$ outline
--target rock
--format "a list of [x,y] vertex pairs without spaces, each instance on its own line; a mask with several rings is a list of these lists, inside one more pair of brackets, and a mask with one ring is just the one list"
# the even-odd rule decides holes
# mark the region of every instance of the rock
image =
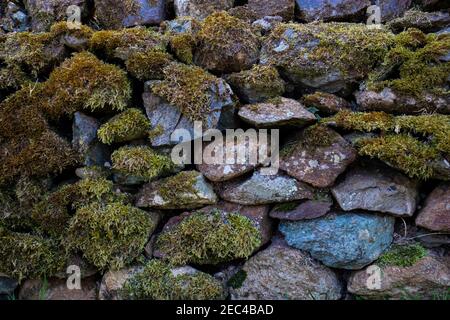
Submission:
[[270,217],[282,220],[286,220],[293,221],[314,219],[323,216],[329,212],[333,203],[332,201],[322,200],[308,200],[301,203],[288,203],[279,205],[274,207],[270,213]]
[[174,176],[160,180],[152,182],[144,186],[137,196],[137,206],[164,209],[193,209],[217,203],[217,197],[212,187],[205,179],[201,173],[194,171],[184,171]]
[[418,184],[404,175],[396,171],[386,167],[377,167],[372,165],[369,167],[359,167],[350,169],[341,183],[332,188],[332,193],[342,209],[348,211],[359,209],[387,213],[396,216],[403,216],[410,217],[415,213],[418,196]]
[[262,205],[258,205],[246,206],[238,204],[222,201],[220,201],[217,205],[211,206],[206,207],[199,210],[201,212],[212,212],[219,211],[225,214],[237,213],[248,218],[252,221],[254,226],[260,231],[261,238],[261,242],[260,246],[263,246],[268,243],[271,239],[273,233],[274,221],[269,216],[269,206]]
[[439,180],[450,181],[450,159],[445,158],[447,157],[442,156],[440,159],[433,161],[430,165],[433,169],[434,175],[433,173],[433,178]]
[[406,11],[410,8],[412,1],[413,0],[382,0],[378,2],[378,6],[380,6],[381,12],[381,19],[383,23],[387,22],[399,17],[402,17]]
[[240,99],[242,101],[246,103],[255,103],[262,102],[268,99],[280,96],[285,92],[285,83],[280,77],[276,68],[269,66],[265,66],[255,65],[252,69],[243,71],[226,76],[225,79],[230,85],[234,92]]
[[369,277],[372,277],[373,271],[366,269],[352,273],[349,279],[348,286],[348,291],[356,295],[367,298],[378,299],[415,299],[436,299],[443,300],[448,294],[448,289],[450,285],[450,260],[448,256],[440,257],[433,254],[429,254],[413,265],[408,267],[389,266],[381,267],[380,284],[379,288],[370,287],[366,284],[370,281]]
[[341,173],[356,159],[357,153],[348,142],[333,130],[323,126],[316,126],[304,130],[293,144],[280,151],[280,169],[284,170],[289,175],[294,177],[299,180],[320,188],[330,187]]
[[254,32],[258,32],[263,36],[264,36],[268,34],[274,29],[276,25],[282,22],[282,17],[278,16],[266,16],[266,17],[256,20],[252,23],[252,28],[256,31]]
[[423,111],[434,112],[446,114],[450,114],[450,97],[447,95],[438,96],[430,92],[425,92],[421,94],[421,98],[420,100],[416,97],[398,92],[395,90],[387,87],[379,92],[368,90],[362,90],[355,93],[356,101],[358,105],[358,110],[363,111],[383,111],[388,113],[401,114],[416,114]]
[[95,0],[96,15],[100,23],[104,28],[111,29],[118,29],[140,25],[157,25],[165,20],[166,4],[166,0],[155,0],[151,1],[143,0],[130,0],[118,2],[114,0]]
[[175,13],[177,17],[189,16],[198,19],[203,19],[215,12],[220,11],[225,11],[233,7],[234,0],[216,0],[212,1],[198,0],[174,0]]
[[225,182],[220,191],[220,197],[225,200],[231,202],[246,205],[255,205],[275,203],[286,202],[304,199],[311,199],[313,195],[309,187],[302,183],[290,177],[280,174],[269,176],[271,175],[263,175],[259,170],[254,172],[250,178],[237,181]]
[[282,98],[275,98],[262,103],[241,106],[238,114],[242,120],[259,128],[270,128],[284,126],[297,126],[302,127],[314,123],[316,119],[315,115],[310,112],[299,102],[295,100],[281,97]]
[[0,34],[2,34],[3,30],[7,32],[21,32],[29,30],[29,18],[25,11],[21,9],[18,5],[13,2],[9,1],[9,2],[4,1],[5,8],[0,7]]
[[75,150],[81,154],[83,159],[83,164],[87,166],[103,166],[105,162],[109,160],[109,151],[107,147],[98,141],[97,136],[97,131],[100,126],[100,122],[96,119],[79,112],[75,112],[72,129],[73,135],[72,144]]
[[70,275],[74,274],[72,269],[69,269],[70,266],[74,266],[80,268],[80,275],[81,279],[89,278],[99,273],[95,266],[86,261],[82,256],[76,254],[72,254],[67,260],[66,265],[62,271],[55,274],[54,276],[59,279],[67,279]]
[[137,266],[115,271],[109,271],[105,273],[100,284],[99,295],[99,300],[122,300],[123,298],[121,292],[126,281],[136,274],[142,271],[142,267],[135,267]]
[[[336,300],[340,298],[342,286],[337,276],[333,271],[310,258],[307,254],[279,243],[275,243],[270,246],[249,259],[244,265],[242,269],[228,282],[236,287],[230,289],[232,300]],[[239,276],[241,281],[232,281]]]
[[298,18],[307,22],[317,21],[321,20],[326,21],[335,21],[360,20],[365,16],[365,9],[371,5],[371,1],[365,0],[295,0],[298,8]]
[[319,92],[319,91],[312,94],[305,95],[302,99],[304,105],[311,108],[316,108],[320,112],[325,115],[332,115],[342,110],[348,110],[352,107],[346,100],[342,98],[332,94],[324,92]]
[[430,10],[442,9],[449,8],[450,6],[450,5],[447,1],[437,0],[420,0],[418,1],[417,1],[421,6],[423,9]]
[[410,10],[405,13],[403,17],[400,17],[389,22],[387,26],[394,32],[396,33],[400,32],[409,28],[416,28],[426,33],[438,31],[444,27],[448,26],[450,23],[450,13],[445,11],[429,12],[424,12],[416,10]]
[[19,299],[22,300],[97,300],[97,285],[95,279],[91,278],[81,280],[81,289],[69,289],[67,286],[67,280],[63,279],[49,279],[44,281],[40,280],[25,280],[20,289],[19,294]]
[[12,295],[16,289],[18,285],[18,281],[15,279],[11,278],[4,274],[0,273],[0,296],[3,295]]
[[332,213],[323,217],[315,219],[289,222],[282,221],[278,228],[285,237],[288,244],[298,249],[308,251],[312,257],[319,260],[329,267],[354,270],[355,269],[360,269],[377,259],[383,251],[387,249],[391,243],[393,238],[394,225],[395,219],[392,217],[373,214],[359,213]]
[[253,12],[255,16],[259,19],[269,16],[278,16],[282,17],[283,21],[287,22],[292,21],[294,17],[295,1],[293,0],[280,0],[276,1],[270,0],[249,0],[247,4],[248,9]]
[[416,219],[416,225],[433,231],[450,232],[450,183],[443,183],[432,191],[426,200],[424,206],[420,211]]
[[225,12],[219,12],[211,15],[202,23],[201,28],[197,36],[198,40],[198,44],[194,54],[194,63],[214,73],[226,73],[237,72],[248,69],[259,60],[259,48],[260,46],[258,37],[252,31],[250,25],[239,19],[232,16]]
[[330,93],[342,92],[348,93],[353,85],[357,83],[371,71],[371,66],[383,59],[393,41],[393,35],[388,31],[381,29],[370,29],[363,25],[357,24],[337,23],[292,24],[279,24],[263,42],[261,51],[260,64],[265,65],[272,65],[277,67],[282,77],[287,79],[296,85],[310,89],[316,89]]

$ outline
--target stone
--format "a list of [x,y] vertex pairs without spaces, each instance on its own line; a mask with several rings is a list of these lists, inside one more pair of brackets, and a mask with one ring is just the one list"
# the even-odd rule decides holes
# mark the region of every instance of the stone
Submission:
[[308,186],[292,178],[282,174],[272,175],[263,175],[260,170],[256,170],[250,178],[227,182],[222,185],[219,193],[221,198],[230,202],[246,205],[257,205],[275,203],[286,202],[304,199],[311,199],[314,195]]
[[233,7],[234,0],[216,0],[212,1],[198,0],[174,0],[175,13],[177,17],[189,16],[198,19],[203,19],[215,12],[220,11],[225,11]]
[[287,22],[292,21],[294,17],[295,1],[293,0],[279,0],[275,1],[271,0],[249,0],[247,4],[248,9],[254,13],[259,19],[269,16],[278,16],[282,17],[282,20]]
[[450,232],[450,183],[442,183],[432,191],[427,198],[423,207],[420,211],[415,221],[418,226],[425,228],[429,230],[443,232]]
[[383,23],[387,22],[399,17],[402,17],[407,10],[411,7],[412,1],[413,0],[381,0],[377,3],[381,10],[381,19]]
[[217,197],[211,185],[209,184],[201,173],[194,171],[185,171],[171,177],[151,182],[143,187],[137,196],[136,206],[141,207],[145,207],[161,209],[193,209],[217,203]]
[[142,267],[133,266],[128,268],[115,271],[109,271],[105,273],[100,284],[99,295],[99,300],[122,300],[123,297],[121,292],[127,280],[131,278],[136,274],[142,271]]
[[282,17],[278,16],[267,16],[263,18],[256,20],[252,22],[252,28],[257,32],[263,36],[267,35],[268,34],[274,29],[276,25],[282,22]]
[[4,274],[0,273],[0,296],[3,295],[12,295],[18,286],[18,281],[15,279],[11,278]]
[[305,253],[299,250],[287,246],[281,243],[275,243],[249,259],[238,273],[244,279],[242,283],[238,283],[230,282],[237,288],[230,288],[232,300],[336,300],[341,298],[341,294],[342,286],[336,274],[330,269],[322,265],[318,262],[312,259]]
[[318,259],[327,266],[335,268],[352,270],[360,269],[374,261],[388,248],[392,241],[394,228],[395,218],[385,215],[370,214],[354,212],[355,213],[339,213],[333,212],[325,216],[313,220],[291,221],[281,221],[279,228],[280,232],[284,235],[286,240],[289,245],[301,250],[309,252],[313,258]]
[[24,282],[21,286],[19,293],[19,299],[22,300],[97,300],[97,284],[94,278],[88,278],[81,280],[81,289],[69,289],[67,286],[67,279],[56,279],[52,278],[44,281],[32,279],[26,280]]
[[332,201],[322,200],[307,200],[301,203],[292,203],[283,204],[276,206],[272,209],[270,213],[270,217],[282,220],[296,221],[313,219],[321,217],[327,214],[330,210],[333,203]]
[[361,20],[365,15],[365,9],[371,5],[371,1],[365,0],[295,0],[298,8],[298,13],[297,17],[302,20],[308,22],[323,20],[324,21],[334,21]]
[[165,20],[166,12],[166,0],[154,0],[150,1],[146,0],[130,0],[118,2],[114,0],[95,0],[96,15],[100,23],[104,28],[111,29],[119,29],[127,27],[131,27],[141,25],[157,25]]
[[450,7],[450,5],[447,1],[437,0],[421,0],[417,1],[421,6],[423,9],[430,10],[445,9]]
[[319,91],[312,94],[305,95],[302,99],[304,105],[310,108],[316,108],[321,114],[326,115],[332,115],[340,111],[345,110],[350,110],[351,106],[346,100],[338,96],[328,93]]
[[10,32],[19,32],[28,31],[30,27],[29,24],[29,18],[25,11],[16,4],[10,1],[8,2],[4,1],[4,4],[1,5],[5,7],[0,7],[0,35],[3,31]]
[[387,213],[396,216],[410,217],[415,213],[418,197],[418,187],[417,183],[406,176],[392,169],[385,167],[370,166],[364,167],[355,167],[348,171],[345,177],[341,182],[331,189],[333,195],[341,208],[345,211],[358,210],[356,209]]
[[357,154],[355,149],[343,138],[336,132],[329,128],[320,126],[315,129],[307,129],[300,134],[298,140],[295,140],[291,146],[281,150],[280,155],[280,169],[285,171],[289,175],[299,180],[310,184],[315,187],[324,188],[332,186],[339,175],[344,172],[349,165],[356,159]]
[[379,288],[374,287],[370,288],[367,284],[373,272],[368,270],[368,268],[352,273],[348,282],[348,291],[356,295],[361,296],[367,299],[398,299],[402,300],[407,299],[421,300],[425,299],[444,300],[448,299],[448,289],[450,286],[450,260],[448,256],[441,257],[432,253],[431,252],[413,265],[408,267],[389,266],[381,267],[380,284]]
[[409,28],[416,28],[426,33],[438,31],[444,27],[448,26],[450,23],[450,13],[444,11],[428,12],[424,12],[416,10],[410,10],[405,13],[403,17],[400,17],[389,22],[387,25],[393,32],[398,33]]
[[[68,269],[71,266],[77,266],[80,270],[80,275],[81,279],[84,279],[92,277],[98,273],[98,271],[95,266],[86,261],[81,255],[76,254],[72,254],[67,260],[65,267],[59,272],[54,275],[55,278],[62,279],[66,279],[73,274],[73,270]],[[70,271],[69,273],[66,271]]]
[[240,108],[238,114],[240,118],[246,122],[251,124],[258,128],[270,128],[284,126],[295,126],[302,127],[313,123],[317,120],[314,114],[310,112],[299,102],[295,100],[281,97],[282,98],[275,98],[266,102],[256,104],[246,105]]

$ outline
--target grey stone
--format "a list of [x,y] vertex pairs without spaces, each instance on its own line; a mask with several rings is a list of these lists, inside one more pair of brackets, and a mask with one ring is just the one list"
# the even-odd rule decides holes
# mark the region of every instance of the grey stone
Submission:
[[360,18],[364,17],[366,8],[372,4],[369,0],[296,0],[298,11],[298,18],[307,22],[317,21],[321,20],[326,21],[339,21],[348,20],[354,18]]
[[123,296],[121,292],[127,280],[143,270],[143,267],[133,266],[128,268],[115,271],[110,270],[104,274],[100,285],[99,294],[99,300],[122,300]]
[[17,287],[18,285],[18,281],[15,279],[11,278],[4,274],[0,273],[0,295],[12,295]]
[[450,13],[445,11],[428,12],[424,12],[417,10],[410,10],[405,13],[403,17],[397,18],[389,22],[387,26],[392,30],[397,33],[410,28],[415,28],[421,30],[426,33],[438,31],[444,27],[447,27],[450,23]]
[[174,0],[175,13],[177,17],[189,16],[198,19],[204,19],[209,15],[214,12],[221,11],[225,11],[233,7],[234,0],[216,0],[212,1],[196,0]]

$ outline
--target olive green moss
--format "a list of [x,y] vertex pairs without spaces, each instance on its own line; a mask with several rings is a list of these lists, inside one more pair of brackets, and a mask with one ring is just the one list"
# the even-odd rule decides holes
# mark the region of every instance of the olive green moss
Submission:
[[0,90],[9,90],[14,89],[16,90],[20,88],[24,85],[30,82],[30,79],[25,72],[16,65],[11,65],[13,66],[8,66],[0,69]]
[[378,260],[377,259],[377,264],[382,267],[392,266],[403,267],[411,267],[427,255],[427,250],[419,244],[415,243],[416,244],[397,245],[393,245],[389,250],[382,254]]
[[88,42],[94,33],[93,29],[83,24],[80,25],[76,28],[70,27],[69,23],[65,21],[60,21],[52,25],[50,29],[50,34],[55,37],[62,36],[68,36],[76,38],[80,40],[84,40]]
[[191,274],[173,274],[170,265],[164,262],[157,260],[150,260],[144,267],[143,271],[139,272],[126,282],[124,286],[124,296],[129,299],[150,300],[218,300],[224,298],[224,288],[220,282],[210,275],[202,272],[198,272]]
[[132,16],[138,15],[141,9],[141,5],[138,1],[132,0],[112,1],[104,0],[96,3],[96,10],[102,13],[98,17],[99,21],[101,25],[104,29],[117,29],[123,27],[123,17]]
[[391,115],[384,112],[370,112],[366,113],[362,112],[353,112],[346,110],[342,110],[335,115],[331,117],[322,119],[322,122],[327,123],[327,122],[332,123],[339,127],[343,128],[347,130],[354,130],[368,132],[376,131],[380,130],[385,131],[392,131],[395,127],[395,117]]
[[0,189],[0,224],[13,231],[31,230],[33,226],[33,222],[30,216],[29,208],[23,208],[20,204],[15,196],[13,191],[9,188]]
[[150,128],[150,122],[140,109],[130,108],[117,115],[101,126],[98,130],[98,137],[101,142],[109,145],[113,143],[117,143],[129,141],[141,138],[147,135]]
[[67,233],[67,238],[64,239],[66,247],[70,250],[81,251],[84,258],[95,266],[100,269],[110,269],[117,270],[132,262],[142,251],[151,234],[155,228],[157,223],[154,218],[146,212],[135,207],[118,202],[103,204],[95,202],[89,205],[85,206],[78,209],[70,222]]
[[169,43],[170,47],[177,59],[184,63],[189,64],[193,64],[193,52],[195,48],[196,42],[195,38],[192,34],[183,33],[181,34],[174,34],[169,37]]
[[176,167],[169,156],[162,155],[156,152],[149,147],[145,146],[125,146],[113,152],[111,158],[114,170],[126,175],[136,176],[144,179],[147,181],[169,174],[175,171]]
[[151,50],[143,52],[137,52],[130,55],[126,62],[126,68],[129,73],[134,77],[141,81],[152,80],[159,80],[164,78],[163,70],[167,65],[173,61],[172,55],[160,50]]
[[259,232],[248,218],[236,213],[224,215],[219,212],[208,213],[208,214],[197,212],[187,217],[178,224],[160,234],[156,241],[155,248],[160,252],[171,262],[177,265],[182,265],[187,263],[206,264],[218,264],[240,258],[247,258],[261,245],[261,237]]
[[236,273],[227,281],[227,285],[232,288],[237,289],[241,288],[243,284],[247,277],[247,274],[245,270],[241,269]]
[[0,225],[0,258],[0,272],[16,278],[20,281],[25,278],[30,278],[48,276],[52,275],[63,268],[65,261],[65,256],[52,241],[34,235],[17,233],[11,232]]
[[220,79],[207,72],[201,68],[196,66],[185,65],[177,63],[173,63],[164,68],[163,72],[165,76],[165,80],[153,84],[151,88],[155,94],[164,98],[171,104],[179,108],[186,117],[193,121],[198,121],[202,120],[211,112],[210,108],[211,102],[211,91],[214,86],[219,86]]
[[293,210],[299,206],[299,202],[289,202],[285,203],[279,204],[274,207],[274,210],[284,212],[288,212]]
[[195,185],[196,185],[199,174],[197,171],[182,171],[176,175],[164,179],[160,182],[158,191],[166,202],[176,203],[181,205],[192,202],[192,195],[198,194]]

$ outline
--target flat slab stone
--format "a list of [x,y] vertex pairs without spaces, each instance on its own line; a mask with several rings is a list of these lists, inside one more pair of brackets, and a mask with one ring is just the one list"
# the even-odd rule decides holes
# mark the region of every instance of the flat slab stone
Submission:
[[450,183],[443,183],[432,191],[426,200],[424,206],[419,213],[416,219],[416,225],[420,226],[427,229],[435,231],[450,232]]
[[293,221],[314,219],[323,216],[329,212],[333,203],[329,201],[307,200],[307,201],[297,204],[293,203],[292,208],[288,208],[283,204],[274,207],[270,213],[270,217],[282,220],[286,220]]

